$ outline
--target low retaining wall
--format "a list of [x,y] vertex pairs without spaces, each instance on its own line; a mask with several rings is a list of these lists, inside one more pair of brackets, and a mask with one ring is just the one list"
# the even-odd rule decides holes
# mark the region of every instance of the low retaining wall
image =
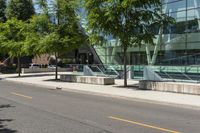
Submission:
[[160,91],[171,92],[182,93],[189,94],[200,95],[200,84],[190,83],[184,83],[168,82],[159,82],[153,81],[141,80],[139,83],[139,88],[142,89],[151,90]]
[[[53,68],[22,68],[22,74],[29,73],[36,73],[49,72],[55,72],[55,69]],[[58,68],[58,72],[67,72],[67,69],[65,68]]]
[[66,75],[66,74],[64,75],[60,75],[60,80],[62,81],[71,82],[84,83],[91,84],[106,85],[111,85],[115,84],[115,82],[114,78],[106,77],[89,76],[71,75],[72,74]]
[[60,74],[60,79],[61,81],[70,82],[77,82],[77,76],[78,76],[80,75],[68,74],[62,74],[61,76]]

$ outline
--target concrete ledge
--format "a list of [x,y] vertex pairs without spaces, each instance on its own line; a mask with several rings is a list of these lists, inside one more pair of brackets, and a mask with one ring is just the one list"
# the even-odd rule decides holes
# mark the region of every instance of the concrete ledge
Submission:
[[[55,69],[53,68],[22,68],[22,74],[29,73],[36,73],[49,72],[55,72]],[[58,72],[67,72],[67,69],[65,68],[58,68]]]
[[62,74],[61,76],[60,74],[60,79],[61,81],[70,82],[77,82],[77,76],[78,76],[80,75],[68,74]]
[[160,91],[171,92],[182,93],[189,94],[200,95],[200,84],[190,83],[184,83],[168,82],[159,82],[153,81],[141,80],[139,83],[139,88],[142,89],[151,90]]
[[96,84],[103,85],[111,85],[115,84],[114,79],[114,78],[107,77],[103,77],[89,76],[77,76],[77,82],[80,83]]
[[75,75],[67,74],[69,75],[63,74],[65,75],[60,75],[60,80],[63,81],[70,82],[85,83],[90,84],[105,85],[111,85],[115,84],[115,82],[114,78],[106,77],[89,76],[85,76]]

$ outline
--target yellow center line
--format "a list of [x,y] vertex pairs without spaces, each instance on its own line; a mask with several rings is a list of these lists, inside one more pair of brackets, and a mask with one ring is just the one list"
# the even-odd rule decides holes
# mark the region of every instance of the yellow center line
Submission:
[[138,122],[133,121],[120,118],[111,116],[109,118],[111,119],[120,121],[133,124],[145,127],[154,129],[166,132],[173,133],[181,133],[176,131],[175,131],[163,128],[159,127],[146,124]]
[[22,97],[29,99],[32,99],[32,97],[21,94],[13,92],[11,92],[11,94]]

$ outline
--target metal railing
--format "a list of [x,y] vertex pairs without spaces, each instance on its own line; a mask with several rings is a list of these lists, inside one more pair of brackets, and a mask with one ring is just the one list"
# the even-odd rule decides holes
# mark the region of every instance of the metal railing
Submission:
[[[183,82],[189,82],[196,83],[200,83],[200,70],[199,72],[200,66],[151,66],[152,70],[156,73],[166,81]],[[140,71],[142,73],[144,68],[146,66],[140,66],[140,69],[138,69],[138,66],[134,66],[134,68],[136,69],[132,70],[137,72]],[[142,74],[139,76],[143,77],[143,75]]]

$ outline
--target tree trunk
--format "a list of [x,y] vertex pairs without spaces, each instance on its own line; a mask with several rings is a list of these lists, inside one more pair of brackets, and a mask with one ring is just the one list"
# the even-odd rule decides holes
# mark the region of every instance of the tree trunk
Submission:
[[18,77],[21,77],[21,62],[20,57],[17,57],[18,61]]
[[58,78],[58,57],[56,56],[55,55],[56,63],[55,76],[56,81]]
[[127,87],[127,60],[126,62],[127,58],[127,48],[124,44],[124,87]]

